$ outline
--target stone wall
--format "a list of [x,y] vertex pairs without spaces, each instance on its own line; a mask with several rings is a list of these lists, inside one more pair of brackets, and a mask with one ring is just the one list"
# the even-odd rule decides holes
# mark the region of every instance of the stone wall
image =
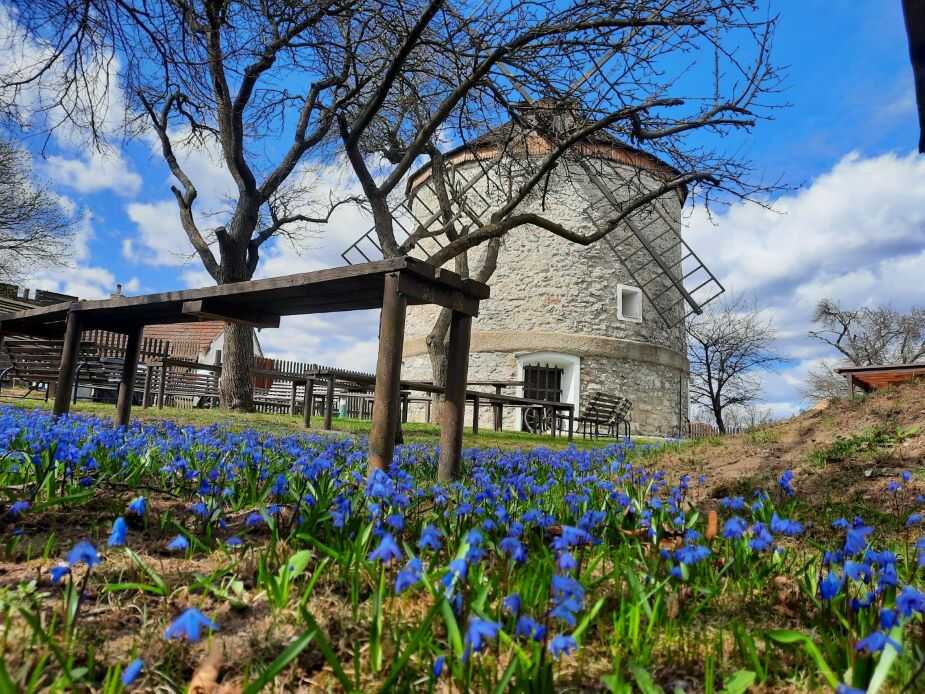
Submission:
[[[534,227],[524,227],[511,231],[503,240],[496,271],[490,282],[492,297],[481,304],[480,315],[474,320],[469,380],[517,380],[517,356],[535,352],[552,352],[574,355],[581,358],[580,374],[581,398],[595,389],[627,396],[634,402],[635,433],[669,433],[678,425],[678,381],[681,377],[685,403],[687,366],[683,330],[667,330],[653,307],[643,300],[643,321],[622,320],[618,314],[619,286],[636,284],[604,240],[583,247]],[[592,219],[602,214],[595,202],[601,196],[580,171],[556,172],[546,188],[557,192],[525,201],[522,206],[584,233],[593,231]],[[404,377],[431,380],[431,371],[424,340],[437,314],[436,306],[410,307],[406,324]],[[663,218],[654,214],[636,219],[645,229],[645,234],[675,266],[680,260],[680,246],[671,247]],[[680,199],[672,194],[661,201],[667,220],[680,225]],[[654,267],[637,279],[655,293],[667,282]],[[654,178],[622,164],[622,174],[654,185]],[[471,269],[479,268],[483,248],[470,252]],[[519,417],[513,412],[505,417],[505,426],[519,427]],[[494,189],[488,178],[479,191],[490,199]],[[482,417],[483,426],[491,422],[490,413]],[[425,247],[418,251],[423,254],[433,250]],[[432,209],[435,202],[425,200]]]

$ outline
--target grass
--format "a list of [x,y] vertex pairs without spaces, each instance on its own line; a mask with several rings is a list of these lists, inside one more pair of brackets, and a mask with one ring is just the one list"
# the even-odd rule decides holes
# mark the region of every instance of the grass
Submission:
[[[202,426],[218,425],[236,431],[252,429],[284,435],[305,432],[301,415],[230,412],[218,409],[142,408],[137,406],[132,408],[132,418],[142,421],[169,420],[183,425]],[[463,443],[465,447],[512,449],[539,447],[561,450],[570,446],[566,436],[535,435],[527,432],[507,431],[497,432],[482,426],[478,434],[473,434],[470,426],[464,429]],[[439,425],[409,421],[401,426],[405,443],[437,444],[440,436]],[[372,423],[368,420],[335,417],[332,422],[334,432],[356,436],[368,435]],[[114,405],[80,400],[71,406],[71,412],[102,417],[113,417]],[[5,397],[4,402],[15,406],[50,409],[52,403],[36,398],[19,399]],[[600,448],[614,443],[613,439],[586,439],[577,434],[572,444],[579,449]],[[311,433],[326,433],[321,427],[323,417],[312,417]],[[644,443],[656,440],[648,437],[635,437],[637,441]]]

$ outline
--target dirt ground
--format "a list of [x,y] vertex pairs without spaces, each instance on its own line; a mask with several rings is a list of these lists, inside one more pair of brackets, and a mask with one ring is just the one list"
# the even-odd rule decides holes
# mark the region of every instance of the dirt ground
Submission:
[[925,491],[925,380],[881,390],[851,402],[846,399],[831,401],[793,418],[759,431],[733,436],[708,438],[667,451],[658,456],[657,466],[676,474],[707,475],[706,495],[715,499],[731,494],[739,494],[756,485],[771,488],[786,469],[794,470],[794,483],[802,496],[824,503],[863,502],[874,505],[884,502],[887,485],[907,470],[914,478],[907,490]]

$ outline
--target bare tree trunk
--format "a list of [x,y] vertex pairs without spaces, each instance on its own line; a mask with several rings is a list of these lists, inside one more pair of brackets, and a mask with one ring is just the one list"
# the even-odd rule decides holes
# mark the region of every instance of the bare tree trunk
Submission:
[[[431,364],[433,384],[442,389],[446,387],[447,357],[446,353],[451,314],[450,309],[442,308],[431,330],[426,339]],[[441,409],[444,399],[442,391],[438,393],[432,393],[431,402],[432,421],[441,422]]]
[[713,412],[716,423],[717,428],[720,434],[726,434],[726,426],[723,417],[723,408],[719,403],[713,402]]
[[253,332],[251,327],[233,323],[226,323],[225,328],[221,378],[219,382],[220,403],[223,408],[241,411],[253,411],[253,370],[255,363]]

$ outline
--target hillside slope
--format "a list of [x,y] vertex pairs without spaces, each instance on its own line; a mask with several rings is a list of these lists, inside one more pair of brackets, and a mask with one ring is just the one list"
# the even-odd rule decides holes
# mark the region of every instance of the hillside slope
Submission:
[[751,433],[721,438],[717,437],[689,443],[660,454],[658,465],[675,474],[707,475],[708,496],[716,498],[757,486],[771,487],[783,471],[793,469],[802,494],[817,494],[820,501],[875,502],[882,497],[889,480],[907,470],[922,483],[925,479],[925,383],[920,381],[880,391],[853,402],[840,400],[772,426]]

